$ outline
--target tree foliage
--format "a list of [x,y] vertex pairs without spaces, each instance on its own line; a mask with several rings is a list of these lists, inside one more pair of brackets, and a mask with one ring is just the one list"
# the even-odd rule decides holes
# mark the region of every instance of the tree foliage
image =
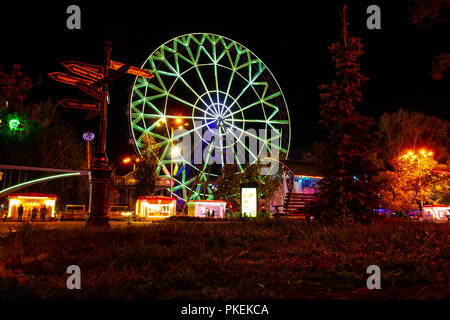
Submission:
[[363,53],[363,46],[360,38],[348,36],[347,24],[345,17],[346,7],[345,5],[342,14],[343,29],[340,42],[333,43],[329,48],[336,70],[336,79],[330,84],[324,84],[320,86],[322,104],[320,105],[321,123],[329,132],[329,139],[320,160],[324,176],[320,183],[320,193],[317,200],[313,204],[311,208],[315,217],[322,221],[330,222],[350,218],[362,221],[368,221],[372,210],[376,207],[377,201],[376,185],[373,180],[376,169],[370,158],[376,150],[374,138],[370,130],[373,123],[372,119],[365,117],[355,111],[355,104],[360,103],[362,95],[361,86],[368,78],[361,74],[358,59]]
[[278,174],[274,175],[261,175],[261,162],[257,162],[248,166],[244,170],[240,171],[236,165],[227,164],[222,168],[221,175],[218,180],[216,189],[214,192],[214,198],[217,199],[225,200],[231,203],[234,208],[238,207],[240,203],[240,187],[241,183],[252,182],[258,183],[258,194],[259,198],[269,199],[271,197],[281,184],[281,175]]
[[[20,65],[15,65],[11,73],[0,72],[0,99],[3,103],[0,113],[1,124],[0,129],[0,153],[2,157],[2,163],[9,164],[61,169],[87,170],[85,150],[82,140],[72,125],[64,120],[57,111],[57,106],[50,98],[37,103],[30,101],[30,89],[37,84],[28,76],[22,74]],[[36,192],[53,193],[58,196],[57,206],[61,208],[68,203],[86,203],[88,199],[88,179],[84,176],[45,182],[22,189],[21,192]],[[20,128],[13,130],[9,124],[14,119],[20,122]]]
[[138,196],[144,196],[151,195],[154,193],[156,185],[158,178],[156,171],[158,163],[159,145],[155,141],[153,137],[149,134],[145,134],[141,141],[141,151],[142,161],[140,161],[136,169],[135,176],[137,183],[137,192]]
[[[414,0],[414,5],[409,7],[410,17],[410,21],[415,25],[422,27],[426,27],[450,19],[450,0]],[[450,53],[445,53],[437,56],[432,65],[431,75],[436,80],[442,79],[442,73],[450,67]]]
[[[378,142],[380,150],[377,156],[377,163],[381,171],[378,180],[382,183],[380,193],[382,205],[396,212],[403,212],[420,209],[420,199],[425,204],[449,204],[450,190],[449,176],[443,173],[449,169],[448,155],[449,147],[449,122],[433,116],[429,116],[416,112],[409,112],[401,109],[393,114],[384,113],[380,119],[378,133]],[[425,158],[420,156],[420,150],[432,151],[434,156]],[[402,157],[409,152],[418,156],[413,159],[409,157]]]

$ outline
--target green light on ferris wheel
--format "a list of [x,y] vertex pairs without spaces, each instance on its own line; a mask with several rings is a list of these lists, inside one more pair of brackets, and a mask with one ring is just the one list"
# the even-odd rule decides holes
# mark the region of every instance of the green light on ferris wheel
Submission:
[[[249,49],[233,40],[219,35],[205,33],[184,34],[165,42],[148,57],[141,68],[148,70],[155,76],[150,79],[136,77],[131,94],[129,106],[130,125],[134,141],[139,150],[141,141],[147,133],[152,135],[161,148],[157,170],[157,174],[166,179],[171,156],[171,143],[170,130],[167,123],[162,123],[160,119],[180,118],[189,124],[189,129],[171,139],[177,140],[188,134],[197,134],[208,130],[219,138],[231,133],[235,139],[233,143],[247,150],[254,161],[261,156],[261,149],[254,155],[239,138],[250,129],[280,132],[280,137],[285,139],[277,146],[279,153],[287,157],[290,143],[290,120],[286,101],[278,83],[268,67]],[[202,138],[204,149],[208,157],[203,164],[195,165],[188,159],[181,159],[174,177],[176,196],[184,200],[191,194],[190,200],[200,196],[202,188],[206,189],[206,198],[211,198],[213,192],[208,182],[216,179],[221,172],[210,172],[207,164],[211,152],[215,147],[224,150],[233,146],[214,141],[208,141]],[[259,143],[272,144],[273,139],[252,135]],[[225,163],[222,155],[221,164]]]

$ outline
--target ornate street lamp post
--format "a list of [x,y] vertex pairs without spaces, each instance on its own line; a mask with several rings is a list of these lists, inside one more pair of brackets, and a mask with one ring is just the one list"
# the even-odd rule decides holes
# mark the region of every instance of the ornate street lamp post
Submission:
[[90,157],[91,159],[90,152],[90,143],[94,138],[95,136],[93,132],[88,131],[83,134],[83,138],[87,143],[87,167],[89,170],[90,166]]
[[[87,227],[110,227],[107,215],[107,207],[109,203],[109,182],[112,171],[108,164],[108,159],[106,153],[106,141],[107,119],[108,91],[108,82],[104,82],[102,85],[102,105],[100,125],[99,138],[97,149],[93,165],[89,170],[90,189],[89,210],[89,217],[86,224]],[[103,78],[107,79],[110,64],[111,48],[111,42],[107,41],[105,44],[105,56],[103,72]]]

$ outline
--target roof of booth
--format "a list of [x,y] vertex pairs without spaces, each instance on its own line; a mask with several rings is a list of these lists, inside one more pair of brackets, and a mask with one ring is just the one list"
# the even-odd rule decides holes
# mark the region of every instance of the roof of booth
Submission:
[[172,197],[158,196],[139,196],[138,199],[144,201],[155,204],[169,204],[176,200],[177,199]]
[[56,195],[52,194],[48,194],[29,192],[31,193],[12,193],[7,196],[10,198],[24,197],[29,198],[49,198],[56,199],[57,197]]
[[188,202],[188,205],[191,204],[205,203],[212,204],[227,204],[227,201],[223,200],[192,200]]

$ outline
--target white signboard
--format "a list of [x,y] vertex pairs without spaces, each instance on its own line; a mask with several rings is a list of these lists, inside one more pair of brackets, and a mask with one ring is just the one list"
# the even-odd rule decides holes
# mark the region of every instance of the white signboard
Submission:
[[251,187],[243,187],[241,190],[241,204],[242,212],[241,212],[243,216],[252,217],[256,217],[257,215],[258,206],[257,201],[258,201],[257,196],[257,188]]

